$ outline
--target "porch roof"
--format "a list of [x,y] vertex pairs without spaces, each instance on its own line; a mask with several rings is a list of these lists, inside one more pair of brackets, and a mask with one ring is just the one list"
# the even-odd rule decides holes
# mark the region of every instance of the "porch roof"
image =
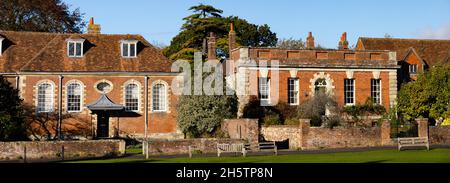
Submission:
[[102,94],[99,99],[98,99],[94,102],[88,105],[87,104],[87,108],[93,111],[96,110],[123,110],[124,108],[125,107],[119,104],[116,104],[107,97],[106,94]]

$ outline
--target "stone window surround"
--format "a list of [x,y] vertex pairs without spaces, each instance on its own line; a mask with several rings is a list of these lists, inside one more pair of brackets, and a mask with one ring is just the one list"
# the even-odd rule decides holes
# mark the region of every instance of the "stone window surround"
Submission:
[[144,110],[140,107],[142,107],[142,101],[141,103],[142,98],[142,94],[144,93],[142,85],[140,82],[134,79],[130,79],[123,84],[122,89],[122,100],[125,107],[126,103],[126,86],[130,84],[136,84],[138,87],[138,110],[129,110],[132,112],[140,113]]
[[[150,101],[150,112],[153,113],[170,113],[169,106],[169,86],[167,82],[163,80],[158,79],[158,80],[153,81],[150,87],[150,95],[149,93],[150,98],[149,103]],[[153,87],[158,84],[163,84],[165,87],[165,110],[156,110],[158,111],[153,110]]]
[[[85,98],[85,86],[83,82],[79,80],[73,79],[68,81],[67,81],[65,85],[63,86],[65,87],[64,94],[64,100],[65,100],[63,105],[65,105],[64,108],[65,109],[67,113],[79,113],[83,111],[84,110]],[[76,83],[80,85],[81,87],[80,107],[80,110],[78,111],[69,111],[68,108],[68,85],[75,83]]]
[[[56,90],[57,86],[52,80],[45,79],[37,82],[35,86],[35,98],[34,96],[36,110],[34,110],[38,113],[44,113],[53,112],[56,110],[55,101],[55,97],[58,95],[54,92],[58,91]],[[38,111],[39,97],[39,85],[44,84],[46,84],[44,83],[50,84],[52,88],[51,97],[52,101],[51,102],[52,110],[50,111]]]

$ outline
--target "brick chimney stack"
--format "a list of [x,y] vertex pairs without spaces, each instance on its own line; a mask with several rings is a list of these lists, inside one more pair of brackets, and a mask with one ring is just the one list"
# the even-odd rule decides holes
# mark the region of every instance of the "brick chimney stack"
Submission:
[[100,34],[101,32],[101,28],[100,24],[94,24],[94,19],[95,18],[91,17],[89,22],[88,29],[88,34]]
[[344,32],[341,37],[340,39],[338,48],[341,49],[348,49],[348,45],[347,36],[346,32]]
[[215,59],[217,59],[216,54],[216,38],[214,33],[212,32],[210,32],[208,39],[208,60]]
[[229,53],[231,56],[231,51],[237,47],[236,44],[236,33],[234,29],[234,23],[231,23],[230,25],[230,29],[228,37],[229,49]]
[[312,36],[312,32],[309,32],[308,37],[306,39],[306,48],[309,49],[314,49],[315,45],[314,41],[314,37]]

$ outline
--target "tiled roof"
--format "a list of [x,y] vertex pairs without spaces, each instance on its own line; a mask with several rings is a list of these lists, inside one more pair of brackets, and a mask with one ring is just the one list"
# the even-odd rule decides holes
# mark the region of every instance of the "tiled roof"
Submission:
[[[0,36],[4,37],[7,42],[0,60],[0,72],[38,71],[49,72],[110,72],[170,72],[171,65],[171,61],[163,56],[161,52],[150,44],[140,35],[80,34],[41,33],[39,32],[24,32],[0,31]],[[80,58],[72,58],[67,56],[67,39],[84,39],[84,56]],[[137,54],[137,58],[122,58],[121,54],[120,43],[121,40],[138,40]]]
[[450,40],[443,40],[421,39],[407,39],[385,38],[367,38],[363,37],[358,39],[365,50],[388,50],[397,52],[397,60],[403,60],[412,49],[429,65],[433,65],[444,62],[449,62],[450,52]]

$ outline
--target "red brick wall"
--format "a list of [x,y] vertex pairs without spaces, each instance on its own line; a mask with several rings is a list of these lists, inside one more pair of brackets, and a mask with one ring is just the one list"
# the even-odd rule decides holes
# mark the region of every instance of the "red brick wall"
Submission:
[[[95,141],[45,141],[23,142],[0,142],[0,159],[7,160],[23,159],[26,156],[27,159],[61,159],[62,150],[62,146],[64,146],[64,158],[75,158],[98,157],[113,155],[113,154],[118,155],[125,153],[125,141],[121,140],[97,140]],[[26,149],[26,155],[23,154]]]
[[[66,109],[66,84],[74,80],[82,82],[84,86],[83,98],[82,103],[83,111],[78,113],[71,113],[82,119],[82,121],[92,122],[90,111],[86,106],[91,103],[97,100],[101,95],[95,88],[96,83],[102,80],[110,81],[113,84],[112,89],[107,95],[113,102],[124,105],[124,84],[129,81],[133,80],[139,83],[140,87],[140,106],[136,116],[130,117],[110,117],[110,125],[115,130],[109,134],[118,132],[122,135],[136,135],[141,136],[144,132],[145,119],[144,115],[144,102],[145,98],[144,91],[144,76],[94,76],[96,75],[86,76],[69,75],[64,77],[63,82],[63,95],[62,100],[64,113]],[[178,97],[171,92],[170,86],[172,82],[173,76],[150,76],[148,89],[149,93],[149,126],[148,124],[150,136],[153,133],[175,133],[177,128],[176,125],[176,106]],[[57,111],[59,82],[58,76],[52,75],[41,76],[31,75],[27,75],[22,86],[22,96],[24,100],[24,103],[34,106],[36,105],[36,89],[37,83],[43,80],[48,80],[54,82],[54,110]],[[163,81],[168,84],[168,112],[151,112],[151,92],[152,83],[159,80]],[[71,119],[65,119],[62,123],[73,127],[77,120]]]
[[[371,81],[374,77],[372,71],[356,71],[353,73],[353,77],[355,80],[355,95],[357,104],[361,104],[365,103],[368,98],[371,97]],[[323,73],[326,75],[329,74],[329,77],[334,81],[332,85],[335,87],[333,91],[335,98],[340,106],[344,106],[344,79],[348,78],[345,71],[328,71]],[[299,91],[300,103],[301,103],[311,96],[311,82],[310,80],[314,78],[314,74],[320,73],[316,71],[298,71],[296,77],[299,78]],[[278,71],[279,75],[279,81],[278,90],[276,90],[275,85],[271,80],[271,98],[274,99],[276,91],[279,93],[279,101],[287,103],[288,101],[288,80],[291,76],[289,71],[284,70]],[[379,77],[381,79],[382,105],[387,109],[389,109],[389,73],[382,71]],[[249,84],[254,86],[252,87],[257,87],[258,80],[251,80]],[[272,73],[270,70],[267,77],[271,78]],[[260,77],[259,71],[255,76]]]

